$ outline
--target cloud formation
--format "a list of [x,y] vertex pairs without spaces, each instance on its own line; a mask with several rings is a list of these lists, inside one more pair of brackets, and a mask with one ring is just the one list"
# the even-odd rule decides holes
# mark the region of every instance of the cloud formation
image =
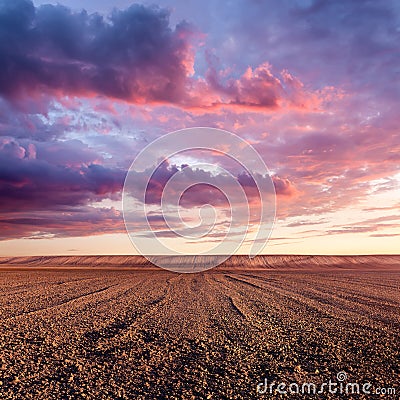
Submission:
[[114,208],[82,206],[84,207],[66,207],[57,213],[50,211],[21,212],[9,213],[0,216],[0,240],[6,240],[22,238],[40,239],[100,235],[110,233],[120,233],[125,232],[125,228],[122,216],[120,212]]
[[[187,164],[180,165],[170,164],[167,159],[157,167],[149,180],[145,197],[146,204],[161,204],[161,199],[165,188],[169,180],[178,172],[182,172],[179,184],[174,185],[168,190],[184,187],[190,188],[182,193],[181,201],[181,205],[188,208],[208,204],[218,207],[227,207],[227,203],[225,193],[234,193],[235,187],[230,187],[232,183],[229,177],[221,173],[210,172],[196,166],[192,167]],[[249,204],[258,203],[260,198],[256,182],[251,175],[244,171],[237,174],[234,178],[241,186],[248,199]],[[288,179],[281,178],[273,174],[272,179],[275,189],[276,196],[294,196],[296,193],[296,189],[293,183]],[[140,182],[149,175],[149,170],[142,173],[134,172],[132,181]],[[143,194],[140,192],[136,194],[134,186],[130,194],[141,202]],[[268,176],[258,176],[262,180],[269,180]],[[207,182],[207,184],[198,184],[191,186],[195,182]],[[139,187],[145,187],[144,183],[139,185]],[[229,201],[235,201],[231,197]]]
[[[395,1],[371,2],[288,1],[274,3],[238,1],[230,4],[208,0],[176,8],[174,0],[159,0],[160,7],[135,4],[125,10],[116,10],[107,15],[77,11],[61,5],[36,6],[29,0],[0,0],[0,180],[0,200],[3,237],[56,235],[95,234],[101,232],[103,219],[105,232],[120,231],[120,217],[116,217],[110,205],[119,200],[126,171],[134,157],[147,143],[167,132],[191,126],[210,126],[232,131],[253,143],[273,172],[273,180],[278,196],[278,216],[288,229],[299,230],[313,216],[324,221],[318,234],[329,236],[345,233],[375,237],[396,236],[398,227],[375,221],[347,227],[335,226],[329,216],[346,208],[364,213],[387,213],[397,209],[400,168],[400,144],[398,106],[400,99],[398,85],[400,7]],[[219,192],[208,186],[188,191],[182,202],[188,207],[211,202],[222,207],[225,203]],[[171,164],[159,169],[150,183],[147,201],[156,205],[166,181],[181,167]],[[253,202],[257,203],[254,186],[247,176],[238,174],[237,178]],[[187,172],[199,176],[206,172],[197,170],[189,159]],[[84,4],[96,10],[97,3],[89,1]],[[376,203],[374,195],[384,198]],[[160,222],[153,215],[152,224]],[[224,166],[216,157],[214,163]]]
[[[23,146],[13,139],[2,138],[0,142],[0,206],[3,213],[20,211],[59,210],[63,207],[83,206],[91,202],[96,202],[111,197],[119,198],[125,175],[125,171],[116,169],[110,169],[92,162],[92,154],[82,144],[83,150],[78,154],[81,162],[76,163],[76,143],[72,148],[70,143],[64,144],[60,163],[55,162],[53,151],[57,153],[63,145],[62,142],[46,146],[47,153],[42,154],[41,158],[37,158],[36,149],[33,143]],[[68,158],[75,162],[68,163]]]
[[0,46],[0,95],[10,98],[47,90],[56,93],[91,96],[97,94],[137,102],[167,101],[174,102],[181,98],[186,76],[191,73],[191,64],[188,38],[192,31],[187,23],[182,22],[173,29],[169,27],[168,12],[156,7],[151,8],[136,4],[123,11],[114,11],[108,19],[98,14],[89,14],[85,12],[73,12],[69,9],[60,5],[45,5],[37,8],[28,0],[7,1],[0,2],[0,34],[2,38]]
[[169,12],[164,9],[135,4],[124,10],[116,10],[107,18],[99,14],[89,14],[85,11],[74,12],[63,6],[44,5],[36,8],[30,0],[5,0],[0,5],[0,96],[16,101],[22,97],[37,96],[43,92],[58,96],[68,95],[92,97],[98,95],[139,104],[173,104],[188,108],[219,107],[246,107],[270,110],[285,106],[306,107],[319,107],[318,95],[307,92],[300,81],[284,70],[281,77],[274,75],[268,62],[253,69],[249,66],[240,78],[229,78],[222,81],[219,72],[211,64],[205,78],[194,77],[194,38],[200,34],[184,20],[171,29],[169,22]]

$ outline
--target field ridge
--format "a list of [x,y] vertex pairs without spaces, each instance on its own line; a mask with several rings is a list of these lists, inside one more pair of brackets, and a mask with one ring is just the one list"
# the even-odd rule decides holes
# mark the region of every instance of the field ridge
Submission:
[[[400,255],[277,255],[263,255],[250,258],[244,255],[234,255],[217,267],[218,269],[241,270],[311,269],[392,269],[396,270],[400,269]],[[106,267],[125,268],[154,269],[154,265],[149,262],[145,257],[137,255],[83,255],[79,256],[32,256],[0,257],[0,268],[9,267],[73,267],[97,268]],[[185,266],[194,262],[207,264],[211,264],[214,256],[172,256],[173,264]]]

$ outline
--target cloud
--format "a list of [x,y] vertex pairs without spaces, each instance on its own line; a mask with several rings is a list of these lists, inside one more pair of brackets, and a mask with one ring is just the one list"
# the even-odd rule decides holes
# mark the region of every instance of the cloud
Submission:
[[190,109],[203,108],[232,107],[244,109],[274,110],[281,107],[318,108],[320,104],[319,96],[306,90],[303,84],[287,71],[282,71],[281,76],[274,75],[270,64],[264,62],[255,68],[247,67],[242,76],[238,78],[221,79],[222,72],[212,62],[205,77],[195,77],[194,64],[195,55],[194,44],[202,35],[186,22],[182,21],[172,28],[169,23],[169,12],[164,9],[135,4],[124,10],[114,10],[108,18],[95,13],[90,15],[86,11],[74,12],[63,6],[44,5],[36,8],[29,0],[5,0],[0,5],[0,95],[17,103],[22,98],[34,97],[39,105],[44,92],[56,97],[69,95],[91,97],[99,95],[138,104],[171,104]]
[[189,36],[193,32],[187,23],[182,22],[173,29],[169,28],[169,15],[167,11],[156,7],[146,7],[136,4],[123,11],[115,10],[107,19],[99,14],[89,14],[84,11],[74,12],[63,6],[44,5],[36,8],[29,0],[5,0],[0,3],[0,34],[2,38],[0,46],[0,94],[9,98],[42,91],[87,96],[98,94],[136,102],[175,102],[181,98],[186,77],[191,73]]
[[35,239],[46,238],[71,237],[98,235],[110,233],[119,233],[126,232],[121,213],[114,208],[96,207],[84,206],[82,207],[68,207],[57,213],[53,211],[41,211],[33,213],[27,212],[18,212],[0,216],[0,240],[8,240],[22,237]]
[[220,65],[210,57],[208,61],[209,67],[204,78],[191,81],[191,85],[188,89],[188,98],[182,105],[195,113],[202,113],[204,109],[214,110],[223,109],[231,109],[238,113],[242,113],[247,111],[254,112],[272,111],[282,109],[294,109],[314,111],[319,111],[323,105],[325,90],[318,93],[306,88],[304,84],[286,70],[282,70],[279,74],[273,74],[271,63],[265,62],[253,68],[248,66],[240,77],[231,77],[228,71],[221,69]]
[[115,168],[110,168],[94,163],[102,159],[79,140],[43,142],[34,142],[24,139],[19,141],[9,137],[0,137],[0,207],[2,211],[0,218],[0,240],[7,240],[20,237],[39,238],[82,236],[123,232],[124,228],[121,212],[112,207],[95,207],[91,205],[107,199],[119,200],[126,171]]
[[286,196],[291,197],[296,195],[298,191],[297,190],[294,185],[290,180],[286,178],[282,178],[278,176],[275,175],[272,177],[275,188],[277,195]]
[[[239,235],[252,230],[260,224],[261,212],[261,198],[263,202],[263,224],[268,218],[272,219],[274,211],[270,208],[273,203],[272,198],[275,194],[271,184],[271,177],[258,175],[257,179],[261,184],[260,188],[269,191],[261,196],[254,179],[248,172],[241,171],[235,174],[231,169],[232,176],[218,170],[205,170],[200,167],[184,164],[180,166],[164,161],[153,173],[147,186],[147,190],[144,200],[147,209],[153,211],[149,216],[149,224],[161,237],[177,237],[177,233],[171,232],[164,222],[168,221],[169,226],[181,235],[189,237],[206,235],[206,239],[225,236],[229,227],[232,234]],[[149,236],[147,224],[142,220],[143,208],[143,197],[142,188],[146,188],[145,180],[154,169],[150,168],[147,172],[130,171],[125,194],[129,196],[125,203],[125,213],[128,223],[128,230],[137,234],[140,230],[140,235]],[[292,196],[290,181],[274,176],[272,181],[278,183],[277,190],[277,196]],[[183,224],[176,216],[182,216]],[[161,211],[161,201],[163,197],[163,207]]]
[[[171,17],[166,9],[136,5],[106,16],[77,12],[62,6],[34,6],[32,2],[20,0],[0,0],[0,79],[0,205],[5,219],[15,221],[16,231],[37,213],[48,209],[53,214],[38,221],[41,232],[66,209],[76,212],[104,199],[119,199],[125,173],[135,154],[150,141],[166,132],[191,126],[212,126],[233,131],[252,142],[273,172],[272,177],[278,196],[278,217],[300,217],[297,228],[308,215],[334,212],[347,207],[364,211],[384,211],[399,208],[383,202],[373,206],[374,196],[381,193],[397,195],[400,160],[400,136],[398,132],[398,76],[399,8],[396,2],[389,0],[383,4],[366,1],[350,2],[288,2],[272,7],[263,2],[222,4],[207,1],[174,10]],[[204,186],[187,192],[182,202],[188,207],[211,202],[222,207],[225,201],[217,190]],[[156,205],[166,181],[176,172],[172,164],[154,174],[146,201]],[[381,222],[377,220],[369,223],[360,222],[349,228],[329,227],[341,232],[365,233]],[[255,205],[258,199],[253,182],[238,173],[237,178]],[[190,167],[187,171],[199,177],[206,172]],[[63,219],[65,225],[77,225],[70,219]],[[185,17],[194,22],[194,26],[182,21]],[[287,226],[296,228],[296,220]]]
[[[226,175],[219,173],[215,173],[185,164],[180,166],[164,161],[155,169],[148,183],[145,199],[146,204],[161,204],[161,198],[167,183],[176,173],[181,172],[181,177],[178,183],[169,188],[169,190],[174,190],[181,187],[190,188],[183,193],[181,199],[181,206],[189,208],[195,206],[200,206],[206,204],[210,204],[215,206],[226,207],[227,203],[225,193],[231,193],[235,191],[230,178]],[[256,202],[258,205],[260,197],[256,183],[253,177],[248,172],[240,172],[234,178],[242,187],[250,203]],[[293,183],[288,179],[274,175],[270,178],[266,176],[258,176],[258,179],[265,180],[272,179],[277,196],[294,196],[297,192]],[[144,182],[144,178],[153,170],[142,173],[138,172],[132,172],[131,182]],[[144,194],[136,192],[136,187],[130,187],[129,189],[132,196],[141,202]],[[140,183],[137,187],[146,187],[145,183]],[[195,186],[190,186],[194,183],[197,183]],[[208,182],[199,184],[197,182]],[[235,199],[228,199],[232,201]]]
[[[290,65],[292,71],[306,81],[317,85],[323,82],[363,91],[365,96],[373,97],[380,91],[380,97],[392,96],[398,100],[398,92],[393,84],[398,73],[399,55],[398,49],[399,34],[398,25],[400,13],[399,4],[396,0],[388,0],[384,2],[373,2],[366,0],[347,2],[313,0],[307,1],[290,1],[254,2],[249,6],[247,0],[240,0],[229,6],[225,4],[212,8],[214,23],[211,27],[214,33],[224,33],[221,41],[221,34],[209,35],[212,46],[218,50],[219,57],[229,66],[233,65],[245,67],[248,62],[255,66],[266,60],[283,69]],[[209,20],[205,20],[204,26],[210,27]],[[202,7],[210,6],[210,2],[206,2]]]
[[[3,212],[19,211],[56,210],[63,206],[83,206],[92,202],[100,201],[105,198],[114,197],[119,198],[125,175],[123,170],[108,168],[98,164],[92,163],[92,153],[82,145],[82,150],[78,154],[81,160],[79,164],[74,157],[78,143],[65,142],[62,153],[64,153],[60,160],[60,164],[55,163],[56,159],[50,153],[49,160],[36,158],[35,151],[32,145],[24,147],[16,141],[3,139],[0,146],[0,205]],[[55,148],[56,155],[62,146],[60,141]],[[49,151],[52,146],[48,144],[45,148]]]
[[289,228],[306,226],[313,225],[318,225],[327,223],[327,220],[323,219],[321,220],[316,221],[302,220],[297,220],[297,221],[286,224],[285,227],[289,227]]
[[372,234],[368,236],[373,237],[379,238],[382,237],[393,237],[400,236],[400,233],[389,233],[385,234]]
[[239,106],[242,110],[248,108],[259,108],[276,109],[280,107],[285,94],[281,80],[274,76],[271,71],[271,67],[268,62],[253,69],[250,66],[239,79],[228,79],[225,83],[221,79],[220,74],[215,67],[210,67],[206,77],[207,91],[209,92],[210,104],[215,106],[224,105]]

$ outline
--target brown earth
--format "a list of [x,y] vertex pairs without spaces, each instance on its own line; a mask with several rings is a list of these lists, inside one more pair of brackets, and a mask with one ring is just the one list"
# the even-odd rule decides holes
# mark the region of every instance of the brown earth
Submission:
[[[348,373],[346,382],[371,383],[371,389],[394,387],[398,394],[381,397],[390,399],[399,398],[400,354],[400,256],[327,257],[287,256],[266,256],[251,260],[239,256],[213,270],[196,274],[179,274],[151,268],[141,258],[111,257],[9,258],[0,260],[0,399],[230,399],[279,398],[279,394],[261,395],[256,392],[257,384],[266,378],[270,382],[299,383],[337,381],[336,374],[341,371]],[[330,395],[325,392],[317,396],[291,394],[286,398],[379,398],[377,395]]]

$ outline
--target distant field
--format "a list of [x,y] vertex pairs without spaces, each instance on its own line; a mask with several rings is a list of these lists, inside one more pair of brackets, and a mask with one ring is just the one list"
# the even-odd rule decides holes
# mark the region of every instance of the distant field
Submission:
[[[400,392],[398,381],[400,374],[400,256],[333,257],[281,256],[268,256],[252,259],[236,257],[214,270],[197,274],[178,274],[152,268],[140,257],[110,257],[10,258],[0,260],[0,399],[204,399],[248,399],[269,397],[256,394],[257,384],[262,381],[322,383],[335,378],[339,370],[347,373],[347,381],[362,383],[368,381],[375,387],[395,387],[398,394],[383,397],[398,399]],[[343,398],[337,395],[325,395],[312,398]],[[292,395],[288,398],[307,398],[311,397]],[[369,396],[356,396],[352,398],[373,398]]]
[[[246,256],[231,256],[227,261],[216,268],[218,270],[269,270],[273,269],[286,270],[304,269],[309,270],[356,269],[381,270],[386,269],[400,270],[400,255],[330,256],[288,255],[267,255],[250,258]],[[102,268],[152,269],[156,268],[142,256],[33,256],[29,257],[0,257],[0,268],[16,267],[43,268],[47,267]],[[195,262],[206,266],[212,264],[213,256],[174,256],[169,259],[177,266],[181,265],[187,267]]]

